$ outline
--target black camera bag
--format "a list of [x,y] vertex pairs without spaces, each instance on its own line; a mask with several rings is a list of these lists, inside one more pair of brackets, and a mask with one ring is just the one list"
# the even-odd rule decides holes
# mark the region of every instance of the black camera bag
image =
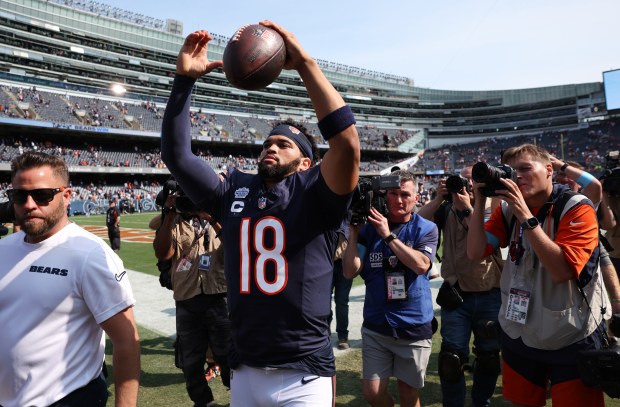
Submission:
[[436,299],[436,303],[444,309],[444,310],[451,311],[457,309],[463,302],[462,294],[461,296],[462,291],[458,285],[458,281],[453,287],[448,281],[444,281],[440,288]]
[[586,386],[596,388],[601,388],[610,398],[620,398],[620,347],[615,346],[606,348],[598,350],[592,350],[580,351],[578,357],[578,368],[581,379]]

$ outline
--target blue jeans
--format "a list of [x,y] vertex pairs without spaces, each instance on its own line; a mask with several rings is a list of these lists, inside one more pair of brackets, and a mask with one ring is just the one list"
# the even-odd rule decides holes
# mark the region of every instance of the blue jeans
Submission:
[[[456,310],[450,311],[441,310],[441,323],[442,349],[448,349],[458,354],[462,360],[467,360],[469,356],[469,344],[472,332],[474,336],[474,346],[476,351],[499,352],[500,346],[497,338],[485,338],[476,331],[477,327],[489,321],[493,321],[497,324],[499,310],[501,305],[501,296],[499,288],[493,290],[479,293],[473,292],[463,292],[462,296],[464,301]],[[486,374],[474,369],[471,395],[472,401],[472,406],[486,406],[490,405],[490,399],[494,392],[499,374]],[[443,407],[461,406],[465,405],[466,392],[465,379],[462,375],[460,381],[453,383],[441,380]]]
[[[337,259],[334,263],[332,288],[334,295],[335,308],[336,326],[336,331],[339,339],[348,339],[349,309],[349,297],[352,285],[352,280],[345,278],[343,274],[342,261]],[[330,313],[330,326],[332,321],[333,313]]]

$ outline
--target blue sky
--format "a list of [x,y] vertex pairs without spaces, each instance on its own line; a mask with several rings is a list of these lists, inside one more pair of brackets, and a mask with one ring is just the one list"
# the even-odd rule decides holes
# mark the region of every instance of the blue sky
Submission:
[[123,9],[161,19],[172,18],[183,21],[185,35],[199,28],[229,37],[240,26],[267,18],[277,22],[294,33],[312,57],[413,78],[416,86],[438,89],[465,90],[513,89],[601,81],[603,71],[620,68],[620,0],[441,0],[431,1],[409,0],[354,1],[344,0],[315,0],[302,2],[295,0],[97,0]]

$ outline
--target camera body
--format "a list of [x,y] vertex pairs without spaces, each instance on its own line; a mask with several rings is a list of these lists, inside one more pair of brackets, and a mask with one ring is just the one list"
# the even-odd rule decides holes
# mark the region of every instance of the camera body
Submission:
[[607,193],[611,197],[620,197],[620,152],[616,150],[617,151],[610,151],[605,158],[606,161],[605,166],[605,172],[600,178],[603,183],[603,191]]
[[166,201],[169,196],[172,195],[176,196],[175,203],[175,208],[177,212],[182,214],[193,213],[200,211],[199,209],[183,191],[176,180],[170,179],[165,182],[162,189],[158,194],[155,201],[158,206],[164,207]]
[[620,197],[620,168],[615,168],[613,169],[606,169],[605,173],[601,179],[603,180],[603,191],[607,193],[611,197]]
[[389,175],[385,176],[360,177],[352,198],[350,209],[352,213],[351,224],[356,225],[366,223],[371,209],[374,208],[382,214],[387,216],[387,205],[385,199],[385,190],[400,188],[400,176],[396,175]]
[[14,221],[15,219],[14,209],[13,205],[11,201],[0,202],[0,224],[3,223],[10,223]]
[[468,193],[471,192],[470,184],[468,179],[459,175],[451,175],[446,179],[445,184],[446,188],[449,193],[459,193],[464,187]]
[[484,162],[477,162],[472,168],[472,176],[473,180],[479,183],[486,183],[485,187],[481,190],[484,196],[487,197],[497,196],[496,190],[501,190],[506,188],[500,181],[500,179],[509,179],[517,183],[517,175],[516,170],[506,164],[501,164],[497,166],[493,166]]
[[584,384],[589,387],[600,387],[610,398],[620,398],[620,349],[617,345],[613,347],[597,350],[580,351],[578,357],[578,367],[580,376]]
[[15,221],[14,207],[11,201],[0,202],[0,237],[7,235],[9,233],[9,229],[2,223],[11,223]]
[[606,160],[605,168],[605,172],[601,178],[600,178],[603,183],[603,191],[607,193],[611,197],[616,197],[620,196],[620,152],[616,150],[617,151],[610,151],[605,158]]

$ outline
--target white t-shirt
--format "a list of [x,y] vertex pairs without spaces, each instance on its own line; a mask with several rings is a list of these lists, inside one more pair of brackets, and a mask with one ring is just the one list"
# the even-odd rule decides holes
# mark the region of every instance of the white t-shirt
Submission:
[[0,405],[5,407],[42,406],[50,405],[75,390],[86,385],[100,374],[104,358],[105,336],[99,324],[136,303],[121,260],[104,241],[72,223],[44,241],[36,244],[24,243],[25,232],[19,232],[0,240]]

